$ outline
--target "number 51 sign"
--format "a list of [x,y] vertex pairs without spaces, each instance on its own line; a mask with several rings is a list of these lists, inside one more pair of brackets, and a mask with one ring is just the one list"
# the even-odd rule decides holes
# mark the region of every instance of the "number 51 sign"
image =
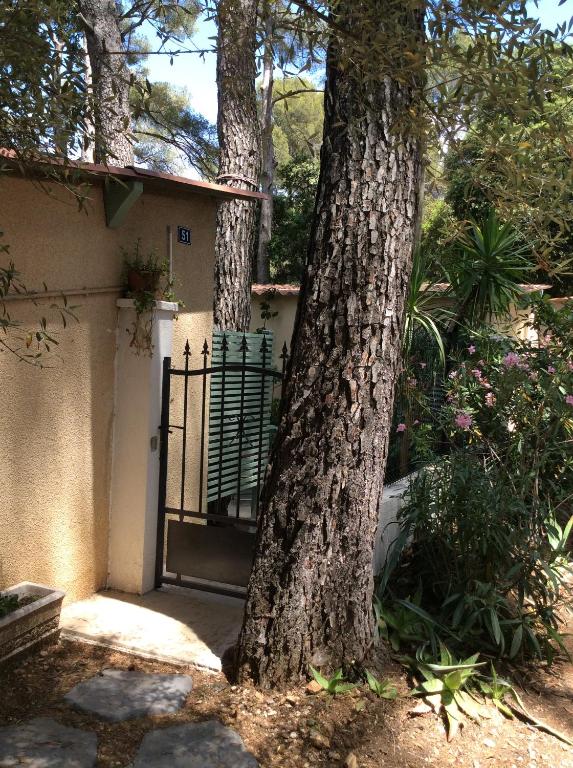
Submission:
[[182,244],[187,245],[191,245],[191,229],[183,226],[177,226],[177,241]]

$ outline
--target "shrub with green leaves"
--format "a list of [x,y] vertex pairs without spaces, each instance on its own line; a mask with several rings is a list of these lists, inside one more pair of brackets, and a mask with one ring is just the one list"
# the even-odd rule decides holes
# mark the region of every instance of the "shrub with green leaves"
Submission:
[[[570,568],[568,542],[573,526],[573,314],[570,306],[557,313],[547,303],[538,305],[536,317],[541,335],[538,347],[487,332],[476,335],[451,371],[447,399],[435,426],[449,439],[451,450],[418,476],[400,515],[402,545],[411,541],[391,586],[399,596],[410,594],[420,582],[425,588],[412,617],[403,616],[405,602],[383,596],[386,615],[406,628],[420,622],[420,609],[434,620],[433,632],[448,631],[447,642],[460,650],[480,651],[506,658],[535,656],[551,660],[556,649],[561,645],[557,608],[570,597],[564,577]],[[386,573],[381,583],[389,583]]]

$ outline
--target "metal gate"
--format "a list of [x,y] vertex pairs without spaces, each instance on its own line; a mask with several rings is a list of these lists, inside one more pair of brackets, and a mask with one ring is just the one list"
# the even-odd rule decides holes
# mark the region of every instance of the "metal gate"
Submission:
[[275,428],[272,423],[275,388],[283,378],[288,354],[285,343],[280,358],[282,371],[272,367],[273,339],[271,332],[245,333],[214,332],[211,350],[205,339],[199,367],[192,367],[192,352],[187,341],[183,355],[183,367],[173,367],[171,358],[164,358],[163,368],[156,575],[156,586],[167,583],[235,595],[244,595],[252,564],[260,493]]

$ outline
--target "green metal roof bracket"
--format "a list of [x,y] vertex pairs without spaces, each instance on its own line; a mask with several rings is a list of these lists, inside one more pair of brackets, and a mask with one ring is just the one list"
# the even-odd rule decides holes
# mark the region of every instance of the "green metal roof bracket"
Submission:
[[117,228],[121,226],[131,208],[143,192],[143,182],[139,181],[125,181],[107,177],[105,181],[104,194],[104,203],[105,207],[106,223],[109,228]]

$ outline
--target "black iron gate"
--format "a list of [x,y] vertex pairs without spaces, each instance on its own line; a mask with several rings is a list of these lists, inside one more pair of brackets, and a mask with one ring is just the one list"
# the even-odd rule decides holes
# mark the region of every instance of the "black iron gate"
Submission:
[[288,353],[285,343],[280,358],[282,371],[272,367],[272,333],[214,332],[211,349],[206,340],[201,351],[201,366],[192,368],[192,354],[188,341],[183,354],[183,368],[173,367],[171,358],[164,358],[163,368],[156,576],[156,586],[166,583],[237,595],[244,594],[252,563],[260,492],[275,428],[273,422],[276,386],[283,379]]

